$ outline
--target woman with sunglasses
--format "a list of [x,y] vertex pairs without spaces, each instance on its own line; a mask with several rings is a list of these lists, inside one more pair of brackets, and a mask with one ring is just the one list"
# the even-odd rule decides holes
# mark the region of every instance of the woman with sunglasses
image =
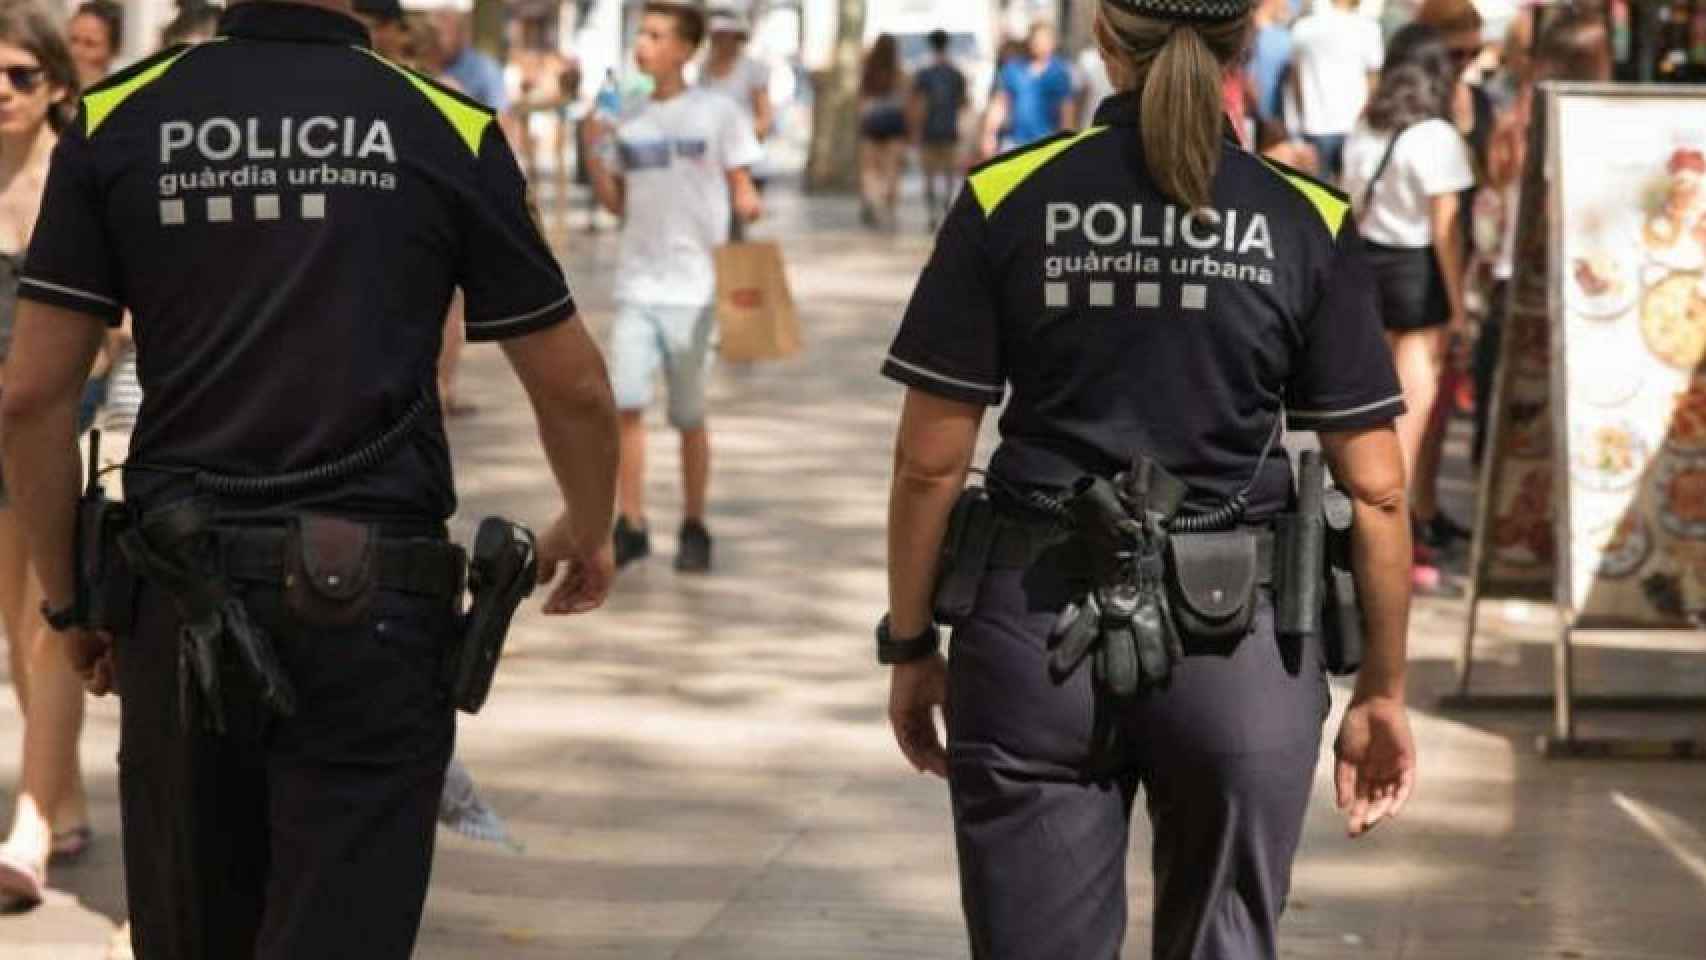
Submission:
[[[77,751],[83,718],[83,687],[37,611],[42,597],[29,566],[21,524],[11,509],[0,505],[0,614],[8,644],[10,673],[24,718],[22,771],[10,834],[0,847],[0,900],[27,907],[42,901],[50,858],[80,854],[89,842],[88,810]],[[17,3],[0,6],[0,356],[9,344],[21,260],[37,218],[57,132],[70,122],[79,89],[76,69],[55,23],[33,5]]]

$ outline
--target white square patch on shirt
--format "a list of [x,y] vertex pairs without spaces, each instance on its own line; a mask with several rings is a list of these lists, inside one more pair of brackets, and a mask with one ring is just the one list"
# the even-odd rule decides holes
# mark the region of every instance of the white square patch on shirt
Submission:
[[1089,303],[1091,307],[1112,307],[1114,303],[1114,284],[1107,282],[1092,282],[1089,288]]
[[1136,306],[1140,308],[1158,308],[1161,303],[1161,284],[1147,282],[1136,284]]
[[1070,303],[1069,285],[1065,283],[1046,283],[1045,288],[1045,307],[1053,309],[1063,309],[1069,307]]
[[1207,306],[1208,292],[1206,285],[1194,284],[1187,284],[1182,287],[1181,305],[1184,310],[1205,310]]

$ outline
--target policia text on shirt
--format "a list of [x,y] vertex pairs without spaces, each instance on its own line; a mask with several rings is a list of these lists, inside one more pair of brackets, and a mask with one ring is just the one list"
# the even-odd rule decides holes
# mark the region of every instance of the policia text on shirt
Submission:
[[[490,110],[376,56],[344,0],[289,3],[252,0],[231,5],[213,42],[167,50],[90,90],[58,145],[22,282],[16,337],[0,406],[6,476],[28,531],[53,622],[92,691],[122,693],[120,779],[132,940],[138,960],[406,958],[413,947],[430,866],[436,808],[453,737],[452,666],[469,668],[464,704],[479,700],[488,663],[451,662],[461,623],[462,552],[444,540],[456,497],[436,393],[435,362],[453,290],[465,292],[468,337],[500,341],[530,396],[566,509],[538,538],[539,577],[559,576],[546,613],[592,610],[608,590],[615,451],[614,412],[601,358],[580,324],[562,274],[527,210],[525,182]],[[133,527],[120,539],[142,582],[127,610],[100,610],[121,636],[91,634],[74,599],[73,520],[79,473],[70,417],[103,326],[131,313],[146,401],[136,428],[123,484]],[[501,524],[482,533],[476,574],[516,597],[531,553]],[[502,631],[502,612],[477,617],[477,631]]]

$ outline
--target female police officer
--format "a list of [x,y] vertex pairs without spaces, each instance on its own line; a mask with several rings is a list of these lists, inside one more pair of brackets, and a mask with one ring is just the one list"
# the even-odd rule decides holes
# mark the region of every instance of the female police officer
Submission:
[[[1355,567],[1369,649],[1337,742],[1336,796],[1354,837],[1402,809],[1414,779],[1413,751],[1403,699],[1410,548],[1402,464],[1391,422],[1404,410],[1357,232],[1342,194],[1241,151],[1225,134],[1218,91],[1250,40],[1249,0],[1100,0],[1095,37],[1121,89],[1087,131],[1046,140],[978,167],[944,225],[883,371],[909,388],[900,427],[890,521],[891,614],[879,631],[879,659],[894,665],[890,711],[899,744],[915,767],[947,777],[951,786],[965,908],[975,957],[1104,960],[1118,955],[1126,917],[1124,853],[1135,790],[1143,786],[1155,835],[1157,958],[1272,958],[1329,700],[1318,639],[1289,650],[1276,635],[1272,596],[1252,587],[1250,624],[1228,642],[1183,633],[1168,679],[1113,697],[1114,660],[1096,653],[1092,670],[1050,656],[1061,611],[1086,602],[1070,557],[1088,555],[1078,534],[1056,548],[1035,519],[1068,494],[1148,458],[1189,486],[1184,513],[1216,509],[1240,531],[1268,523],[1292,500],[1289,460],[1272,444],[1284,409],[1292,428],[1319,431],[1329,464],[1355,504]],[[951,663],[939,656],[930,598],[952,506],[960,496],[984,408],[1008,401],[989,473],[999,533],[977,560],[982,584],[954,635]],[[932,715],[946,707],[949,745],[943,750]]]

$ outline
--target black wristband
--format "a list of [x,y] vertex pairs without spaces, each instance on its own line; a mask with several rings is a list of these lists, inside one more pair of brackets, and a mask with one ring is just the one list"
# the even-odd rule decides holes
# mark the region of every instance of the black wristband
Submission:
[[897,638],[892,635],[890,619],[886,614],[878,625],[876,633],[877,660],[881,665],[892,666],[913,662],[933,656],[940,650],[941,642],[938,628],[933,623],[917,636],[909,638]]
[[44,600],[40,609],[43,617],[50,628],[56,632],[64,632],[83,625],[82,611],[75,602],[63,609],[56,611],[50,608]]

